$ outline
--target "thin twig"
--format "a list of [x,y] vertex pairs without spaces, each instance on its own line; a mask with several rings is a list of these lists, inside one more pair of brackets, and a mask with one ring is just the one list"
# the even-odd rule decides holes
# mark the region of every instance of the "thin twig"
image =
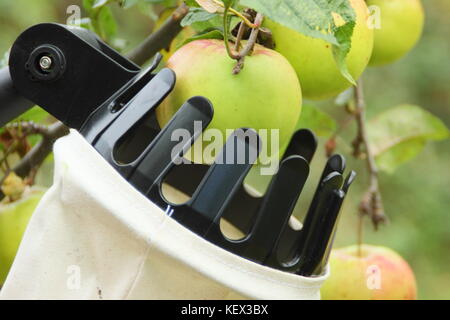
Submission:
[[180,22],[187,14],[189,10],[188,6],[186,4],[182,3],[163,24],[160,28],[153,33],[134,49],[125,56],[140,66],[151,58],[158,52],[163,49],[169,47],[173,39],[180,33],[183,28],[181,27]]
[[256,16],[255,20],[255,24],[257,27],[253,29],[247,42],[243,49],[239,52],[239,58],[236,60],[238,61],[234,69],[233,70],[233,74],[237,74],[243,69],[245,57],[251,53],[255,45],[258,38],[259,31],[259,27],[260,27],[263,21],[264,17],[262,14],[258,13]]
[[36,123],[32,121],[22,121],[18,122],[15,122],[9,123],[4,127],[9,130],[20,131],[20,135],[27,136],[35,134],[42,135],[46,135],[48,131],[48,127],[44,125]]
[[[31,131],[42,136],[42,140],[31,149],[20,161],[13,169],[8,169],[5,173],[4,177],[0,180],[0,185],[3,184],[4,179],[8,176],[11,171],[15,172],[20,178],[31,178],[30,182],[34,180],[33,175],[42,164],[48,155],[52,152],[54,141],[63,136],[68,134],[69,130],[65,125],[60,122],[56,122],[48,127],[40,125],[35,125],[31,126],[29,122],[21,124],[26,126]],[[0,192],[0,199],[4,198],[4,194]],[[12,124],[13,127],[16,124]]]
[[14,168],[13,171],[19,176],[23,178],[27,177],[30,172],[35,168],[39,168],[45,159],[51,152],[53,147],[54,141],[63,136],[69,133],[69,129],[65,125],[60,122],[56,122],[44,130],[41,130],[42,140],[28,152]]
[[247,29],[247,27],[245,23],[241,22],[239,25],[238,33],[237,34],[235,44],[235,48],[234,46],[235,51],[239,51],[240,47],[241,41]]
[[370,181],[369,188],[362,200],[359,208],[361,216],[366,215],[370,216],[375,229],[377,229],[380,223],[384,223],[388,221],[384,211],[381,195],[379,188],[378,174],[378,170],[372,150],[368,139],[365,115],[365,102],[362,82],[360,79],[355,89],[356,117],[358,131],[357,136],[353,144],[355,151],[355,155],[359,154],[362,146],[365,149],[367,165],[370,176]]
[[223,17],[224,33],[224,42],[225,48],[227,53],[231,59],[239,60],[241,58],[240,57],[239,53],[235,53],[230,46],[229,39],[229,18],[228,13],[229,7],[226,7],[224,13]]

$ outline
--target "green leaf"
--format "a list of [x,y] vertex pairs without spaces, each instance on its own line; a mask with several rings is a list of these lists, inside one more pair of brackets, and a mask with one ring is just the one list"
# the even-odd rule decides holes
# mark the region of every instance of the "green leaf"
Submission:
[[201,8],[190,8],[188,14],[182,19],[181,23],[180,23],[182,27],[185,27],[194,24],[194,23],[208,21],[217,16],[218,15],[214,13],[210,13],[206,11]]
[[346,62],[346,58],[351,49],[351,39],[356,22],[352,21],[342,26],[337,28],[336,36],[340,45],[339,46],[333,45],[332,50],[334,58],[342,74],[348,81],[354,85],[356,85],[356,81],[350,73],[347,66]]
[[[337,64],[343,76],[348,79],[351,83],[355,82],[348,70],[345,59],[351,47],[351,39],[356,21],[356,14],[350,4],[349,0],[273,0],[269,1],[253,0],[241,0],[241,4],[257,10],[272,20],[286,27],[310,37],[325,40],[333,45],[333,53]],[[336,19],[337,15],[340,19]]]
[[389,173],[393,172],[402,164],[413,158],[421,152],[428,141],[433,140],[441,140],[449,138],[449,130],[441,120],[427,111],[418,106],[412,105],[400,105],[382,113],[368,122],[368,136],[372,151],[375,157],[379,168]]
[[339,14],[346,23],[355,21],[355,13],[348,0],[336,0],[332,1],[324,0],[273,0],[269,1],[251,0],[241,0],[241,4],[252,8],[262,13],[271,19],[284,26],[297,31],[307,36],[322,39],[336,45],[340,45],[335,33],[338,28],[332,13]]
[[200,7],[196,0],[187,0],[183,1],[185,2],[187,6],[192,7]]
[[83,3],[83,7],[89,14],[92,13],[94,4],[95,4],[95,0],[83,0],[82,5]]
[[100,34],[102,38],[107,40],[110,39],[116,35],[117,31],[117,26],[116,21],[110,8],[105,6],[101,8],[98,17],[97,21]]
[[[211,14],[207,12],[201,8],[191,8],[188,14],[181,22],[181,26],[191,26],[196,32],[201,33],[207,32],[212,29],[223,30],[223,18],[218,14]],[[233,28],[240,22],[240,18],[234,16],[230,16],[231,22],[231,28]]]
[[296,130],[306,128],[311,130],[319,136],[328,137],[334,133],[336,129],[336,122],[332,117],[325,113],[321,111],[317,108],[311,105],[306,104],[303,105],[301,114],[298,124],[297,122]]
[[216,39],[223,40],[224,38],[224,36],[222,30],[214,29],[191,37],[185,40],[177,49],[180,47],[184,46],[184,45],[193,41],[204,39]]
[[415,139],[407,140],[394,146],[387,152],[382,153],[375,159],[379,169],[384,171],[388,173],[392,173],[402,164],[412,159],[422,152],[425,146],[427,141],[420,138]]
[[93,9],[96,9],[101,7],[108,3],[108,0],[95,0],[92,6]]

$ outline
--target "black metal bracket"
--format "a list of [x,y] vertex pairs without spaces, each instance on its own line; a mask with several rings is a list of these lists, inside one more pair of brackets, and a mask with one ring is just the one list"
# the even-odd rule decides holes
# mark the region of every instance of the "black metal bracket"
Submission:
[[[92,33],[84,29],[54,24],[40,24],[30,28],[21,34],[13,45],[10,53],[9,70],[13,84],[19,95],[40,106],[68,126],[72,128],[79,129],[91,113],[120,89],[139,74],[140,68],[116,52],[101,41]],[[49,64],[47,68],[42,67],[43,58],[48,58]]]

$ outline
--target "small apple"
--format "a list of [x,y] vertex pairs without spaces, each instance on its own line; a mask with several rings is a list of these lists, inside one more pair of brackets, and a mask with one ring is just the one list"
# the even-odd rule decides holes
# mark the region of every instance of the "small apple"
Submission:
[[362,245],[359,252],[357,245],[347,247],[331,251],[330,261],[331,273],[330,277],[324,284],[321,290],[322,299],[327,300],[415,300],[417,297],[417,288],[414,273],[408,264],[399,254],[388,248],[384,247],[369,245]]
[[[264,26],[269,28],[272,32],[277,51],[287,58],[296,71],[301,84],[304,97],[310,99],[325,99],[336,95],[350,87],[351,83],[347,79],[343,77],[337,65],[333,55],[331,44],[323,40],[309,37],[281,25],[269,19],[265,19]],[[368,9],[364,0],[349,0],[356,13],[356,25],[353,32],[351,49],[346,59],[347,66],[350,73],[354,79],[358,79],[367,66],[372,53],[373,43],[373,31],[368,25]],[[340,21],[336,15],[336,25]]]
[[[162,127],[166,124],[185,101],[194,96],[204,96],[212,102],[214,109],[214,117],[208,128],[219,129],[225,142],[227,135],[226,129],[231,130],[241,128],[251,128],[257,131],[261,129],[279,129],[279,145],[281,149],[288,144],[300,115],[302,102],[301,88],[294,69],[282,55],[270,49],[256,44],[252,55],[245,58],[244,68],[237,75],[232,72],[236,62],[227,55],[224,41],[208,39],[194,41],[187,44],[174,53],[166,65],[176,73],[177,80],[174,90],[156,111],[158,122]],[[204,159],[196,162],[211,163],[214,157],[204,157],[196,151],[194,159]],[[270,150],[269,159],[280,154],[282,150]],[[267,146],[271,146],[269,141],[261,137],[262,142]],[[203,148],[192,148],[197,151]]]
[[22,180],[14,174],[10,174],[5,180],[1,188],[5,195],[5,199],[0,204],[0,287],[2,286],[13,262],[24,232],[31,216],[44,193],[45,189],[33,186],[31,188],[24,185]]
[[380,15],[380,26],[374,30],[374,47],[372,56],[369,65],[376,66],[391,63],[399,59],[412,49],[418,41],[422,33],[424,22],[424,11],[420,0],[367,0],[367,6],[375,6]]

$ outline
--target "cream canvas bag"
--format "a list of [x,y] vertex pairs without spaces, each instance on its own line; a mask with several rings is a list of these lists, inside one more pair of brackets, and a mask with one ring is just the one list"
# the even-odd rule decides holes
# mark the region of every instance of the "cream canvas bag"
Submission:
[[320,299],[320,287],[329,274],[328,268],[322,276],[308,278],[283,272],[257,264],[226,251],[206,241],[178,223],[136,190],[111,167],[78,132],[72,130],[69,135],[57,141],[54,148],[55,160],[54,184],[43,197],[31,219],[17,255],[0,295],[1,299],[314,299]]

